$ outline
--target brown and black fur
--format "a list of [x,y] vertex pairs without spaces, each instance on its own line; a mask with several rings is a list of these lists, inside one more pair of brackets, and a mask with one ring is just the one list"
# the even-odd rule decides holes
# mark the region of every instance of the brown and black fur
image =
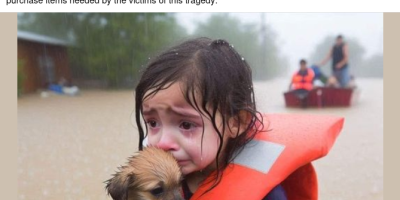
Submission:
[[128,159],[128,164],[119,168],[120,171],[115,174],[114,177],[106,181],[106,188],[108,192],[114,200],[183,200],[181,193],[181,185],[182,175],[179,166],[173,156],[169,153],[154,147],[148,147]]

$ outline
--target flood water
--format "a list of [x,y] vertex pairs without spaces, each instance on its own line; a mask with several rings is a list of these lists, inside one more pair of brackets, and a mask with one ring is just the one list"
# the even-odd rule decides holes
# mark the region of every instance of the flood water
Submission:
[[[112,199],[106,195],[103,182],[111,177],[117,167],[125,162],[127,157],[137,150],[137,131],[134,125],[134,102],[133,91],[107,91],[94,90],[82,92],[81,96],[73,97],[51,95],[44,99],[38,94],[27,95],[18,100],[18,199],[64,199],[69,200]],[[383,199],[383,79],[358,79],[361,94],[357,104],[347,108],[299,109],[289,109],[284,106],[283,93],[287,88],[289,83],[281,78],[266,82],[255,82],[255,88],[257,105],[260,111],[270,113],[292,113],[325,114],[345,117],[345,124],[342,132],[328,156],[314,162],[319,180],[319,196],[321,200],[374,199]]]

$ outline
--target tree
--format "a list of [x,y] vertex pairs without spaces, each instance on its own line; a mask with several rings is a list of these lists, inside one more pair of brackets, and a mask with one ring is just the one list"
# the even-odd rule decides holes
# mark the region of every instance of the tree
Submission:
[[374,55],[373,55],[364,60],[363,63],[362,68],[358,71],[357,76],[364,77],[370,77],[379,78],[383,78],[383,55],[381,54],[376,54]]
[[40,34],[57,38],[72,42],[74,38],[74,31],[80,23],[79,16],[84,14],[64,13],[18,13],[18,30],[25,30]]
[[[359,70],[362,70],[363,58],[365,51],[364,47],[359,43],[357,39],[353,38],[344,38],[344,42],[348,44],[349,54],[349,62],[348,60],[350,72],[356,75],[357,76],[359,72]],[[317,64],[324,59],[327,54],[334,44],[335,40],[336,40],[336,36],[331,35],[324,38],[316,47],[314,51],[311,55],[309,60],[311,61],[310,64]],[[331,62],[332,60],[329,62],[324,66],[320,66],[323,72],[328,75],[331,75],[332,71]]]
[[[364,58],[365,51],[364,47],[360,44],[356,38],[345,38],[345,42],[348,44],[349,52],[349,62],[350,70],[353,75],[357,77],[383,77],[383,54],[376,54],[366,58]],[[316,64],[322,60],[333,46],[335,41],[336,36],[327,36],[322,42],[318,44],[311,56],[310,63]],[[327,66],[323,66],[322,69],[324,73],[330,75],[331,73],[331,62],[328,62]]]
[[[287,64],[285,63],[283,58],[280,57],[277,46],[275,43],[275,35],[272,29],[268,25],[266,28],[266,43],[267,45],[264,53],[261,43],[261,38],[260,27],[255,24],[247,23],[243,23],[238,19],[228,14],[214,14],[205,22],[197,24],[197,26],[194,32],[194,36],[208,37],[214,39],[225,39],[232,44],[237,51],[244,57],[253,69],[253,77],[256,79],[268,79],[280,75],[285,72]],[[266,63],[262,63],[265,57]]]
[[132,81],[137,80],[139,71],[141,66],[145,65],[149,57],[154,54],[157,50],[162,49],[186,35],[186,30],[179,26],[175,19],[173,14],[163,13],[73,13],[69,14],[63,13],[33,13],[27,14],[19,15],[19,29],[23,29],[32,31],[46,35],[68,40],[74,43],[74,46],[69,49],[70,60],[76,76],[81,76],[91,79],[96,79],[107,80],[109,87],[122,87],[127,81],[132,86]]

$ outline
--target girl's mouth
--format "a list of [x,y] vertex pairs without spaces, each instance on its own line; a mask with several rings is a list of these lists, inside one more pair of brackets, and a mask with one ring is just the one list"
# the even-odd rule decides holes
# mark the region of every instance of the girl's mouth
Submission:
[[178,161],[178,165],[182,166],[186,165],[191,161],[187,160],[178,160],[177,163]]

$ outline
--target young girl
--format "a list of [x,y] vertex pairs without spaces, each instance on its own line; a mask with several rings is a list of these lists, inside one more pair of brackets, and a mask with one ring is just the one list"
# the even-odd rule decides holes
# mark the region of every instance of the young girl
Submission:
[[[251,157],[259,154],[263,156],[263,151],[270,155],[278,157],[285,147],[281,145],[259,145],[255,136],[268,134],[268,125],[264,117],[256,109],[252,80],[251,69],[246,61],[227,41],[204,38],[199,38],[187,41],[166,51],[152,60],[144,71],[136,89],[136,121],[140,135],[139,149],[143,148],[142,142],[146,136],[150,145],[155,146],[172,153],[180,166],[185,178],[182,185],[185,199],[195,198],[216,199],[286,199],[285,189],[278,183],[270,185],[268,181],[256,182],[260,176],[256,174],[260,171],[268,175],[268,170],[263,163],[259,164],[260,159]],[[248,194],[245,198],[239,196],[244,192]],[[270,162],[268,157],[264,159],[266,163]],[[248,184],[256,184],[256,188]],[[142,126],[143,120],[146,125]],[[242,170],[243,165],[247,168]]]

